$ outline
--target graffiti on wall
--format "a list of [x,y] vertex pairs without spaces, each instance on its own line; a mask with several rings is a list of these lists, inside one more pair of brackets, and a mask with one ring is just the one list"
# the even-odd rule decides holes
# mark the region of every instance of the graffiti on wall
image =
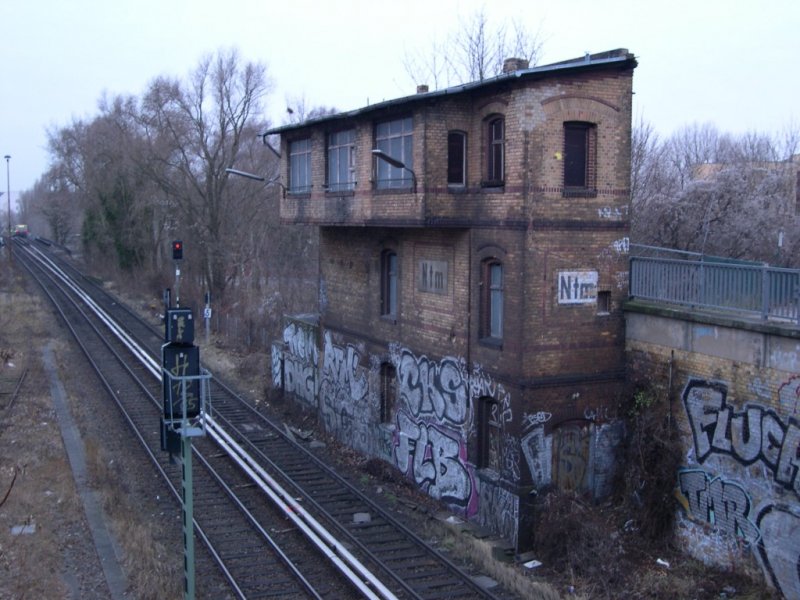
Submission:
[[[287,350],[283,355],[283,386],[285,391],[294,395],[305,402],[312,405],[316,403],[318,387],[317,379],[318,361],[318,349],[316,343],[316,329],[311,327],[304,327],[295,323],[289,323],[285,328],[283,333],[285,346]],[[273,365],[273,378],[275,367]]]
[[[686,500],[687,510],[693,518],[713,525],[718,531],[756,546],[764,571],[775,587],[787,597],[800,597],[800,505],[786,501],[785,496],[800,497],[800,424],[793,416],[783,419],[772,409],[749,403],[738,411],[727,403],[727,387],[724,383],[690,379],[683,393],[683,399],[693,439],[693,452],[699,464],[710,464],[710,456],[729,457],[743,469],[714,475],[695,468],[683,469],[679,475],[679,488]],[[795,389],[793,377],[779,391],[780,406],[787,409],[786,396],[791,398]],[[739,472],[746,483],[732,479],[731,472]],[[763,476],[768,476],[776,486],[764,485]],[[752,494],[759,494],[761,499],[753,500]]]
[[724,480],[718,477],[712,479],[704,470],[684,469],[679,474],[679,489],[686,499],[690,513],[696,519],[710,524],[726,534],[743,539],[749,543],[755,543],[759,538],[758,527],[750,520],[751,508],[751,500],[743,487],[738,483]]
[[399,404],[396,420],[397,429],[394,459],[398,469],[431,495],[462,511],[468,516],[473,516],[477,510],[478,500],[473,471],[467,460],[466,440],[473,417],[469,378],[465,361],[452,357],[445,357],[439,361],[433,361],[425,356],[417,356],[407,349],[393,344],[390,348],[390,358],[396,369]]
[[397,468],[431,496],[461,509],[469,516],[475,515],[477,504],[473,475],[467,465],[466,446],[457,431],[416,419],[403,411],[397,413],[397,427],[395,451],[395,460]]
[[776,482],[800,495],[800,423],[791,418],[784,422],[774,410],[757,405],[747,405],[741,412],[726,404],[727,388],[724,384],[695,380],[688,383],[683,395],[684,402],[693,437],[696,458],[701,465],[712,454],[729,455],[744,466],[759,462],[770,470]]
[[457,427],[468,425],[472,416],[472,408],[469,399],[469,384],[465,360],[447,356],[438,362],[429,360],[425,355],[418,357],[408,350],[393,344],[390,348],[390,358],[396,369],[399,396],[401,403],[415,418],[432,417],[445,424]]
[[330,333],[326,332],[324,338],[323,363],[320,387],[320,413],[326,429],[348,443],[355,449],[368,454],[372,453],[373,445],[377,442],[372,434],[372,428],[375,399],[370,400],[367,368],[361,366],[361,354],[355,346],[349,344],[343,347],[334,344]]

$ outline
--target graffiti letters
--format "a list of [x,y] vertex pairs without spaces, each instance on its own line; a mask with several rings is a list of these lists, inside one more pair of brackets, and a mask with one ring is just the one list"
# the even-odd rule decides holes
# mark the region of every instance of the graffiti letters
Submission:
[[461,442],[457,433],[438,426],[415,420],[404,412],[399,412],[397,416],[397,439],[395,447],[395,460],[398,468],[431,496],[467,510],[474,493],[474,486],[470,474],[465,466],[466,458],[466,449]]
[[470,417],[470,405],[468,401],[468,383],[466,375],[466,366],[464,362],[451,357],[445,357],[439,362],[431,361],[425,356],[417,357],[408,350],[404,349],[397,352],[393,358],[397,371],[398,389],[401,400],[414,417],[433,417],[452,425],[467,425]]
[[684,392],[683,398],[692,432],[696,457],[701,464],[713,453],[728,455],[745,465],[760,461],[772,471],[776,482],[800,495],[800,425],[792,417],[785,424],[774,411],[758,406],[746,406],[744,410],[737,412],[726,404],[727,388],[722,384],[691,379]]
[[710,524],[726,534],[742,538],[749,543],[755,543],[759,537],[758,527],[749,518],[751,507],[750,499],[742,486],[734,482],[724,481],[720,478],[710,478],[705,471],[685,469],[679,473],[679,484],[681,492],[687,500],[692,517]]
[[800,530],[800,512],[795,508],[779,505],[770,505],[762,509],[757,519],[757,525],[760,531],[761,539],[759,545],[759,551],[766,570],[776,588],[787,598],[793,598],[800,597]]

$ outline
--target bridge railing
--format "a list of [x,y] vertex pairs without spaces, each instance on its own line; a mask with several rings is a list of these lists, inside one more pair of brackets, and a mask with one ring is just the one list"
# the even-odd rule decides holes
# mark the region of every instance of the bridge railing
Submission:
[[630,297],[662,302],[697,308],[721,310],[745,316],[758,316],[764,320],[768,319],[800,323],[800,270],[771,267],[765,264],[737,262],[693,255],[684,258],[673,258],[661,256],[631,256],[630,261]]

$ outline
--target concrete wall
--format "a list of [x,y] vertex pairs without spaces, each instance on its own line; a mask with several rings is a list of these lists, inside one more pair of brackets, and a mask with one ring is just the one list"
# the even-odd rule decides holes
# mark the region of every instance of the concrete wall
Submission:
[[629,305],[627,313],[627,347],[633,380],[673,382],[668,394],[684,450],[684,464],[677,476],[676,492],[680,505],[678,536],[687,551],[704,562],[734,569],[760,568],[768,582],[789,598],[800,598],[800,398],[800,332],[797,328],[716,318],[698,313],[660,310],[644,305]]

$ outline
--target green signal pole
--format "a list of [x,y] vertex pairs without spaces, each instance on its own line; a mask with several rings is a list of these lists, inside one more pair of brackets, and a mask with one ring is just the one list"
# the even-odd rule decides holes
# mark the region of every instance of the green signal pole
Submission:
[[195,568],[193,524],[193,492],[192,469],[192,445],[191,436],[181,435],[182,449],[183,517],[184,553],[184,600],[195,600]]

